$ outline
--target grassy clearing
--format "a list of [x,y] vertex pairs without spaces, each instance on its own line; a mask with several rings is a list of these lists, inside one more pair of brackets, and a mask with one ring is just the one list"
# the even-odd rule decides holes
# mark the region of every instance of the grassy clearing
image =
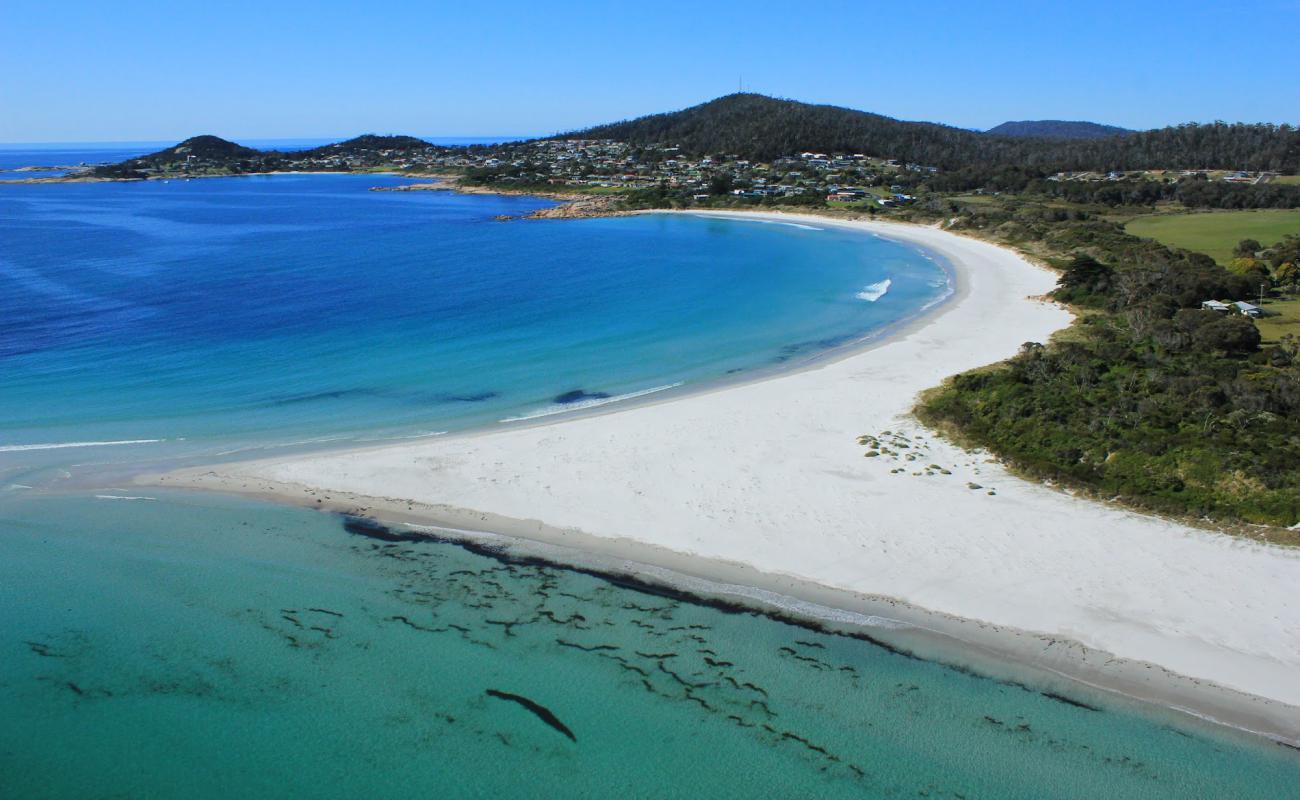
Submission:
[[1256,320],[1256,325],[1260,332],[1263,344],[1267,345],[1276,344],[1281,337],[1289,333],[1300,339],[1300,298],[1293,297],[1284,299],[1275,299],[1266,301],[1263,307],[1268,311],[1278,315],[1265,317]]
[[953,195],[949,199],[955,202],[968,205],[983,206],[988,206],[993,205],[999,201],[999,198],[991,195],[963,194],[961,195]]
[[1300,175],[1292,175],[1288,176],[1278,176],[1271,179],[1270,182],[1274,183],[1292,185],[1300,185]]
[[1253,238],[1268,246],[1280,241],[1286,234],[1300,234],[1300,209],[1282,210],[1260,210],[1154,215],[1137,218],[1127,224],[1126,231],[1135,236],[1154,239],[1162,244],[1208,254],[1221,264],[1231,262],[1233,248],[1242,239]]

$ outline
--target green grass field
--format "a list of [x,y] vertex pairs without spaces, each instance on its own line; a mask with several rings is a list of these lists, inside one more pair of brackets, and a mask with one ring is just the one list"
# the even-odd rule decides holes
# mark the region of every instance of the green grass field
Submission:
[[1135,236],[1154,239],[1164,244],[1207,254],[1223,265],[1233,259],[1232,250],[1241,239],[1253,238],[1268,246],[1279,241],[1287,234],[1300,234],[1300,210],[1271,210],[1237,211],[1152,215],[1136,218],[1126,225],[1126,231]]
[[1279,176],[1272,178],[1270,182],[1274,183],[1292,185],[1300,185],[1300,175],[1292,175],[1288,176]]
[[1267,300],[1262,307],[1276,316],[1261,317],[1255,321],[1261,336],[1262,343],[1266,345],[1276,344],[1281,337],[1289,333],[1300,339],[1300,299],[1293,298]]

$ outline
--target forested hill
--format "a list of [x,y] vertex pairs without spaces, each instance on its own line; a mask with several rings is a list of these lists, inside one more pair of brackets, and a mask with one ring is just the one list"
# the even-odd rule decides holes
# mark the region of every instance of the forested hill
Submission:
[[115,164],[96,167],[89,172],[93,177],[119,179],[196,175],[222,175],[291,170],[346,170],[383,166],[443,149],[415,137],[366,134],[345,141],[305,150],[283,152],[250,148],[212,135],[192,137],[170,148]]
[[986,131],[987,135],[1034,138],[1044,138],[1077,140],[1105,138],[1133,133],[1131,129],[1085,121],[1036,120],[1034,121],[1008,121]]
[[948,169],[1018,167],[1047,171],[1074,170],[1197,169],[1206,168],[1270,170],[1293,173],[1300,169],[1300,133],[1288,126],[1227,124],[1190,124],[1109,138],[1073,141],[996,136],[933,123],[903,121],[875,114],[829,105],[814,105],[741,92],[676,112],[663,113],[568,133],[555,138],[606,138],[637,144],[672,143],[693,155],[730,154],[763,161],[803,151],[861,153]]
[[247,158],[261,155],[261,151],[212,135],[199,135],[185,140],[171,147],[134,159],[144,164],[166,164],[193,158],[210,160]]
[[303,151],[291,155],[296,158],[308,158],[329,155],[353,155],[381,151],[405,152],[423,150],[433,147],[430,143],[416,137],[400,135],[385,135],[365,134],[348,140]]

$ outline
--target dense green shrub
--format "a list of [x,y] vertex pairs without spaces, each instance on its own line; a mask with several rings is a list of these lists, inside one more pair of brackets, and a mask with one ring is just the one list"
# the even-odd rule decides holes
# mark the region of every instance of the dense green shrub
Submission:
[[[1290,339],[1261,352],[1259,331],[1248,317],[1198,310],[1201,300],[1250,297],[1250,281],[1219,268],[1209,259],[1135,239],[1108,222],[1082,221],[1052,224],[1034,231],[1054,250],[1074,253],[1064,264],[1056,298],[1093,309],[1066,339],[1048,344],[1027,343],[1015,357],[997,367],[960,375],[928,395],[917,411],[922,418],[989,449],[1029,475],[1050,479],[1159,512],[1290,526],[1300,522],[1300,360]],[[957,219],[955,226],[996,231],[1009,220],[995,211]]]

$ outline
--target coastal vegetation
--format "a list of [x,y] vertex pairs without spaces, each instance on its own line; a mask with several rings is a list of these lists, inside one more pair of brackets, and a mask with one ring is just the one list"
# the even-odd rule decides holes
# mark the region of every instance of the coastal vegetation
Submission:
[[[988,448],[1023,473],[1160,513],[1288,526],[1300,521],[1300,350],[1294,337],[1284,335],[1266,345],[1254,321],[1245,315],[1200,309],[1205,299],[1246,300],[1257,297],[1259,275],[1228,271],[1207,256],[1131,236],[1118,224],[1080,214],[1066,220],[1050,208],[1009,199],[1004,203],[969,208],[950,222],[953,229],[965,230],[1054,259],[1063,272],[1054,298],[1080,309],[1080,322],[1049,343],[1029,343],[1007,363],[957,376],[927,395],[917,410],[922,419],[970,444]],[[1281,249],[1300,245],[1300,239],[1291,239]]]

